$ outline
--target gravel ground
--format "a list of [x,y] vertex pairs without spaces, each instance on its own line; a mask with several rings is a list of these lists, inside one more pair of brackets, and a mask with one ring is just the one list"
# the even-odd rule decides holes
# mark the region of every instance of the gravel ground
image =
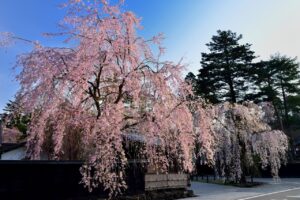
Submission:
[[237,200],[249,197],[275,192],[296,188],[300,188],[300,178],[284,178],[277,182],[272,179],[254,179],[254,181],[259,182],[263,182],[264,184],[256,187],[248,188],[241,188],[237,187],[220,185],[208,183],[192,182],[191,187],[197,197],[189,198],[184,199],[187,200]]

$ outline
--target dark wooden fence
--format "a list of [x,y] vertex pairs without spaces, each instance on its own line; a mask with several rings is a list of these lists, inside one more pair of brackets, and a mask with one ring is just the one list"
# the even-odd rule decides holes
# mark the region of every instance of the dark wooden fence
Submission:
[[[83,163],[79,161],[72,162],[68,161],[0,161],[0,199],[85,199],[89,197],[88,199],[92,199],[106,196],[107,194],[100,188],[90,193],[79,183],[81,180],[81,176],[79,169]],[[127,180],[128,188],[127,193],[133,193],[142,192],[144,189],[144,172],[135,166],[130,166],[127,171]]]
[[[281,166],[281,167],[279,171],[279,177],[284,178],[300,178],[300,163],[298,162],[294,163],[288,163],[285,165]],[[270,168],[268,168],[266,169],[261,171],[261,176],[264,177],[272,177],[270,172]]]

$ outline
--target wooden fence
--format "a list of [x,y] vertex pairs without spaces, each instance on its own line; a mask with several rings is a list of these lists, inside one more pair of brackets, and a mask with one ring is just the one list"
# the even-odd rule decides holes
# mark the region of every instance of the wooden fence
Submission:
[[146,174],[145,177],[145,191],[149,191],[161,189],[183,189],[187,188],[188,182],[188,175],[186,174]]
[[[8,161],[0,160],[0,199],[77,199],[81,197],[106,197],[107,193],[100,187],[91,193],[80,183],[82,177],[79,170],[83,163],[80,161],[35,161],[31,160],[25,161]],[[132,194],[139,193],[144,191],[144,173],[138,165],[134,165],[130,163],[126,173],[127,173],[126,180],[128,187],[126,194]]]

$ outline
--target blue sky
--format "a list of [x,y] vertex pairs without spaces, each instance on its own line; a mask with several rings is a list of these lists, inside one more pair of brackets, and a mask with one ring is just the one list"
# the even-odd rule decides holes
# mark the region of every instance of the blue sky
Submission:
[[[228,0],[224,1],[218,0],[127,0],[125,3],[125,9],[134,11],[138,16],[142,18],[142,24],[144,28],[140,33],[145,37],[150,37],[158,33],[163,32],[166,38],[164,45],[167,49],[165,58],[170,60],[177,61],[183,57],[189,71],[197,72],[200,67],[201,52],[207,51],[205,44],[210,41],[211,36],[219,29],[230,29],[235,32],[243,34],[244,37],[243,42],[247,42],[253,44],[252,48],[260,59],[266,59],[272,54],[279,52],[292,57],[300,56],[300,42],[299,38],[300,34],[300,12],[298,12],[300,7],[300,1],[296,0],[291,0],[287,1],[281,0]],[[63,18],[65,11],[57,6],[65,0],[1,0],[0,5],[0,32],[4,31],[8,31],[28,39],[41,41],[43,45],[51,45],[51,46],[62,45],[59,39],[44,39],[41,34],[47,32],[58,32],[57,22]],[[18,42],[15,46],[5,49],[0,49],[0,113],[8,99],[12,99],[18,88],[18,83],[13,79],[16,73],[12,71],[17,55],[30,50],[28,46]]]

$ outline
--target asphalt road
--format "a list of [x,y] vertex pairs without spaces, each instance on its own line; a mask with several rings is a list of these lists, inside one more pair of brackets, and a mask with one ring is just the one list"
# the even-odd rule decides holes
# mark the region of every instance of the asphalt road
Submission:
[[259,186],[248,188],[242,188],[230,186],[221,185],[204,183],[198,182],[192,182],[191,188],[197,196],[195,197],[184,199],[185,200],[300,200],[300,178],[291,178],[285,179],[283,178],[278,182],[271,179],[257,179],[254,181],[265,183]]
[[259,195],[246,198],[242,198],[238,200],[298,200],[296,199],[300,200],[300,187],[296,188],[295,188],[269,193]]

